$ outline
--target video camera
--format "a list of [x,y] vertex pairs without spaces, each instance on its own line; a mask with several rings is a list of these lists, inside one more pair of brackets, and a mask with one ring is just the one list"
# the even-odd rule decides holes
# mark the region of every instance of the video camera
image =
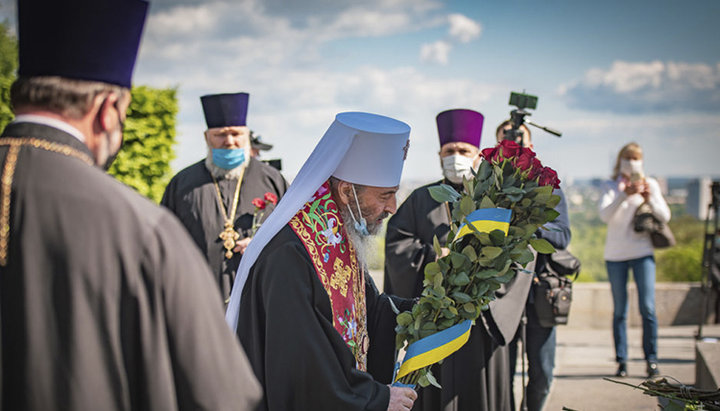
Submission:
[[523,93],[511,92],[509,104],[518,107],[510,112],[510,118],[511,128],[504,131],[504,139],[517,142],[521,145],[524,133],[521,128],[525,123],[541,129],[558,137],[561,137],[562,133],[544,126],[529,121],[525,122],[525,117],[532,114],[524,109],[536,109],[538,98],[539,97]]

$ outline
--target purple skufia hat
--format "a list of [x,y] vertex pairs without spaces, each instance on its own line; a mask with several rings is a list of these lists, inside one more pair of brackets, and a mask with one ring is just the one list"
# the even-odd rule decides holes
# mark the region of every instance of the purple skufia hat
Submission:
[[249,93],[228,93],[222,94],[206,95],[201,97],[201,101],[208,129],[212,128],[232,126],[246,126],[246,119],[249,97]]
[[439,113],[436,118],[440,146],[453,142],[462,142],[470,144],[476,147],[480,146],[484,116],[478,112],[467,109],[453,109]]
[[132,75],[149,2],[141,0],[75,0],[70,2],[54,0],[18,0],[19,65],[18,74],[25,77],[42,76],[57,76],[73,79],[103,82],[130,88]]

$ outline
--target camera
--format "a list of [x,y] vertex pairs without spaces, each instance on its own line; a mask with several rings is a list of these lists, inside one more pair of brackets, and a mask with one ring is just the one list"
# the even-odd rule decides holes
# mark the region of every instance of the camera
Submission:
[[504,131],[504,139],[517,142],[522,145],[524,133],[521,128],[525,123],[541,129],[558,137],[562,136],[562,133],[544,126],[539,125],[530,121],[525,121],[525,117],[532,114],[525,109],[536,109],[538,100],[537,96],[523,93],[511,92],[510,97],[509,104],[517,107],[510,112],[510,120],[511,128]]

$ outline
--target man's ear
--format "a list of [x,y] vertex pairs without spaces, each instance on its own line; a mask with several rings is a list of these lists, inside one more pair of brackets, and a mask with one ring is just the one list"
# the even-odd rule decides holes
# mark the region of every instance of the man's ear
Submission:
[[348,182],[340,180],[337,186],[337,190],[338,198],[336,199],[340,204],[344,205],[348,205],[353,199],[352,194],[352,184]]
[[[99,104],[96,118],[97,120],[100,131],[107,131],[112,130],[116,127],[119,120],[119,114],[117,111],[118,95],[112,92],[104,96],[97,96],[95,102]],[[99,102],[98,98],[103,98]]]

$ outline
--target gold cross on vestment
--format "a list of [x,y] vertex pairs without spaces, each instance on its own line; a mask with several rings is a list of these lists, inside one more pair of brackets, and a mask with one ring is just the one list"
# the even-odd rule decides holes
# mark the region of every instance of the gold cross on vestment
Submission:
[[225,255],[227,259],[231,258],[233,254],[233,250],[236,244],[236,242],[240,237],[239,233],[236,231],[234,229],[231,221],[225,221],[224,231],[220,233],[219,238],[223,240],[223,245],[226,250]]

